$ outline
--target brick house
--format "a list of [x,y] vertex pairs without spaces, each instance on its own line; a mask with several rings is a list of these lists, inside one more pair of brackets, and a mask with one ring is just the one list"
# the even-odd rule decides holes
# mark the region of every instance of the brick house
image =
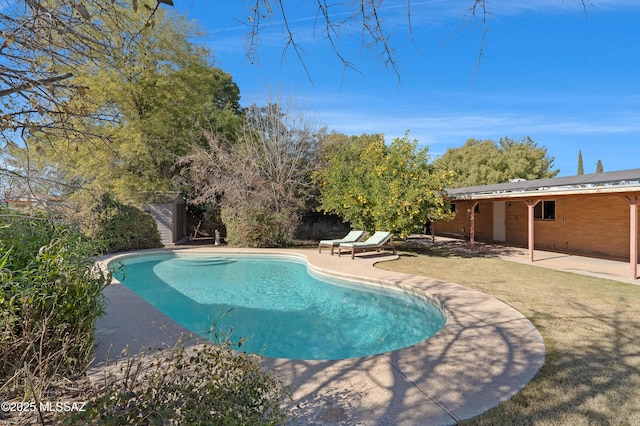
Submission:
[[456,217],[451,221],[434,224],[436,234],[453,236],[468,239],[472,245],[476,241],[495,243],[529,248],[530,257],[532,262],[534,249],[629,261],[633,278],[637,279],[638,249],[638,206],[640,202],[640,169],[526,181],[520,180],[499,184],[452,189],[448,192]]

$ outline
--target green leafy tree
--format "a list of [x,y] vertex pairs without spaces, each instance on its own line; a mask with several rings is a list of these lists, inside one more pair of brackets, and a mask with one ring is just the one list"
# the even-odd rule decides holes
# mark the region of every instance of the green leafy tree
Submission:
[[603,173],[604,171],[603,165],[601,160],[598,160],[597,162],[596,169],[596,173]]
[[521,178],[529,180],[534,179],[553,177],[559,173],[559,169],[553,170],[553,166],[554,158],[549,156],[546,148],[538,146],[530,137],[526,137],[519,141],[504,137],[499,140],[499,149],[502,155],[502,162],[501,166],[504,174],[503,180],[508,180],[517,178]]
[[68,119],[68,127],[75,129],[74,134],[63,134],[33,129],[26,138],[24,149],[30,150],[31,165],[54,165],[58,170],[58,179],[80,186],[111,192],[123,199],[146,201],[157,191],[178,190],[180,183],[174,166],[177,158],[189,151],[194,129],[204,127],[234,138],[240,122],[239,89],[230,76],[212,64],[208,50],[191,42],[190,38],[199,33],[184,18],[159,9],[155,12],[153,29],[145,29],[144,37],[131,35],[145,26],[147,16],[132,9],[129,4],[114,3],[109,7],[118,11],[119,21],[104,20],[100,29],[110,36],[111,43],[122,46],[122,50],[80,63],[59,64],[59,70],[73,72],[72,84],[83,88],[83,96],[67,100],[67,106],[85,112]]
[[443,170],[451,171],[454,175],[452,185],[456,187],[471,186],[498,182],[502,180],[502,175],[500,163],[501,153],[493,140],[486,140],[482,141],[474,139],[469,139],[462,148],[450,148],[442,156],[435,160],[437,167]]
[[[0,51],[0,98],[3,104],[3,112],[0,116],[0,128],[4,142],[34,130],[45,131],[49,133],[71,135],[76,130],[68,125],[68,120],[85,113],[71,105],[71,101],[76,101],[84,96],[86,88],[73,82],[79,71],[74,68],[83,64],[121,55],[128,43],[121,43],[122,40],[133,41],[153,25],[160,3],[170,4],[170,1],[140,0],[134,2],[139,25],[128,28],[121,26],[119,37],[114,38],[111,30],[123,22],[130,20],[131,2],[123,0],[85,0],[81,2],[73,0],[0,0],[0,30],[3,41]],[[13,134],[7,130],[20,131]]]
[[[128,45],[126,55],[118,55],[96,64],[88,63],[73,81],[89,89],[90,108],[96,116],[116,117],[108,123],[81,122],[75,125],[79,128],[85,125],[86,132],[82,139],[48,139],[46,144],[32,137],[28,143],[42,147],[38,152],[46,161],[54,162],[66,179],[70,178],[86,187],[112,192],[121,198],[148,201],[156,191],[180,190],[180,180],[176,178],[178,172],[174,167],[178,157],[188,153],[194,133],[202,127],[233,137],[240,123],[239,89],[228,74],[210,64],[208,49],[193,44],[189,38],[197,33],[184,19],[158,10],[157,15],[158,22],[150,34],[129,41],[121,37],[120,43]],[[121,15],[130,19],[112,27],[105,23],[115,37],[120,37],[118,30],[125,25],[130,33],[140,25],[138,14],[124,6]]]
[[[6,148],[16,145],[32,144],[34,149],[48,145],[53,140],[69,141],[67,152],[75,149],[79,143],[95,143],[95,128],[118,119],[113,109],[104,108],[98,113],[89,95],[90,89],[76,79],[87,70],[109,68],[106,64],[115,58],[127,56],[129,47],[152,30],[161,2],[169,5],[170,1],[142,0],[134,2],[138,7],[132,8],[132,2],[125,0],[87,0],[80,2],[73,0],[0,0],[0,31],[2,42],[0,53],[0,99],[3,103],[0,118],[0,157]],[[27,186],[32,184],[34,175],[27,169],[0,164],[0,181],[22,179]],[[54,150],[48,150],[49,155],[60,151],[61,145]]]
[[528,137],[518,142],[506,137],[501,139],[498,144],[491,140],[483,140],[469,139],[461,148],[450,148],[439,158],[434,162],[440,170],[454,172],[452,187],[462,187],[507,182],[513,179],[525,179],[529,180],[556,176],[560,170],[553,170],[553,157],[548,156],[546,148],[538,147],[536,143]]
[[579,152],[578,158],[577,175],[582,175],[584,174],[584,170],[583,159],[581,149]]
[[430,220],[441,220],[449,217],[450,207],[444,190],[450,183],[450,173],[437,173],[429,162],[428,149],[417,149],[417,140],[411,140],[407,134],[402,138],[396,138],[388,147],[384,142],[383,135],[364,135],[357,137],[350,137],[342,141],[334,137],[332,143],[323,149],[323,168],[314,175],[314,179],[320,190],[320,210],[340,216],[353,227],[370,231],[387,230],[402,237],[406,236]]

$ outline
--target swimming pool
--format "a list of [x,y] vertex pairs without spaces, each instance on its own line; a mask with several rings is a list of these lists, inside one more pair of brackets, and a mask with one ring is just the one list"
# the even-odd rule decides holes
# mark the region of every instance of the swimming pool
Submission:
[[113,275],[127,287],[181,325],[207,338],[212,323],[216,321],[216,332],[231,333],[232,340],[245,339],[240,350],[277,358],[316,360],[331,360],[372,355],[411,346],[432,336],[444,326],[446,316],[432,301],[395,290],[328,278],[311,271],[302,259],[290,256],[213,255],[164,253],[122,257],[109,265],[122,264],[122,268]]

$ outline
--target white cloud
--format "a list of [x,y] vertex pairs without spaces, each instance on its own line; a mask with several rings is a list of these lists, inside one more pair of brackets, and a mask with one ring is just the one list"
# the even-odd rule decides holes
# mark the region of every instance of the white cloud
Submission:
[[397,116],[363,113],[353,113],[334,111],[320,111],[318,114],[321,120],[325,121],[330,129],[349,134],[374,133],[384,133],[390,138],[402,136],[406,130],[411,130],[410,136],[418,138],[423,144],[429,145],[456,141],[460,145],[469,138],[488,138],[495,139],[505,136],[515,137],[517,135],[587,135],[640,134],[640,117],[633,116],[596,120],[557,117],[553,115],[539,115],[535,116],[497,113],[493,114],[454,113],[425,116]]

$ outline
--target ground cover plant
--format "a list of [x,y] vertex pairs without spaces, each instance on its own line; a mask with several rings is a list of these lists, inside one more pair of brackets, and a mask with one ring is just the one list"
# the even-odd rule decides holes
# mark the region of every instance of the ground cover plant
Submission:
[[174,348],[131,357],[112,366],[120,368],[106,368],[96,387],[89,389],[91,395],[85,411],[71,413],[58,419],[65,425],[115,425],[177,425],[194,424],[237,425],[285,425],[290,417],[282,402],[289,397],[288,390],[273,372],[262,370],[258,356],[231,351],[232,343],[227,338],[217,344],[198,344],[187,339],[179,342]]
[[428,246],[404,244],[400,246],[401,256],[398,261],[377,264],[383,269],[431,277],[461,284],[487,293],[510,305],[528,317],[542,334],[546,347],[546,362],[536,376],[523,390],[507,401],[476,418],[460,423],[471,425],[509,425],[513,424],[562,425],[600,424],[623,425],[640,424],[640,304],[640,286],[633,285],[511,262],[490,256],[458,251],[436,244]]

